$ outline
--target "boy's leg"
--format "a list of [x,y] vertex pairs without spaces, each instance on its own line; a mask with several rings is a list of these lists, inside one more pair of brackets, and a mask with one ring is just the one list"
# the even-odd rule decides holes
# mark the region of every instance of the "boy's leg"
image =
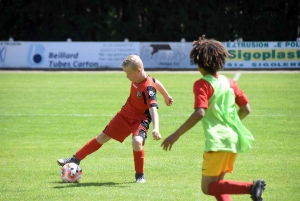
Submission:
[[134,136],[132,140],[133,154],[134,160],[135,174],[136,182],[139,183],[144,183],[146,182],[144,174],[144,157],[145,155],[143,147],[143,138],[139,136]]
[[208,185],[208,194],[216,196],[224,194],[250,194],[253,201],[263,201],[262,195],[266,185],[264,180],[259,179],[253,182],[243,182],[233,181],[223,180],[215,182],[213,182]]
[[[253,200],[257,201],[261,201],[262,193],[265,188],[265,182],[262,180],[258,180],[254,182],[243,182],[223,180],[224,178],[225,172],[232,172],[235,159],[236,159],[236,154],[232,153],[220,152],[206,152],[203,154],[202,177],[202,190],[204,194],[215,196],[218,200],[218,196],[224,195],[239,194],[249,194]],[[211,175],[220,175],[218,176],[209,176]]]
[[202,192],[207,195],[210,195],[215,197],[217,201],[232,201],[230,195],[226,193],[222,193],[210,194],[209,189],[209,184],[211,183],[218,182],[224,178],[225,173],[222,173],[218,176],[206,176],[202,175],[202,179],[201,184]]
[[79,150],[76,153],[73,157],[69,158],[59,159],[57,160],[58,164],[62,166],[67,163],[70,162],[74,162],[78,164],[80,163],[80,160],[84,159],[86,156],[98,150],[104,143],[108,141],[112,138],[120,142],[123,142],[124,140],[131,132],[128,126],[127,120],[119,113],[118,113],[109,123],[105,128],[102,133],[88,142]]
[[[231,197],[229,197],[231,196],[227,194],[223,194],[221,195],[217,195],[213,196],[215,197],[217,201],[232,201]],[[220,174],[218,178],[218,181],[223,180],[225,176],[226,173],[224,172]]]
[[57,160],[58,164],[62,166],[66,164],[67,163],[73,162],[77,164],[80,164],[80,161],[84,159],[87,155],[89,155],[94,152],[101,148],[102,145],[106,142],[111,139],[111,138],[104,133],[102,131],[102,133],[97,136],[97,137],[92,139],[85,144],[82,148],[78,150],[74,156],[70,158],[59,159]]
[[145,178],[144,169],[144,149],[140,150],[142,151],[133,151],[134,160],[135,172],[135,178],[137,183],[144,183],[146,182]]
[[[250,190],[253,184],[252,182],[239,182],[233,181],[223,180],[223,176],[222,177],[218,176],[208,176],[202,175],[202,192],[208,195],[217,196],[225,194],[250,194]],[[224,175],[224,173],[221,173],[221,175]]]
[[208,186],[208,194],[213,196],[225,194],[250,194],[251,188],[253,186],[253,182],[243,182],[224,180],[219,181],[211,182]]
[[133,150],[134,161],[135,171],[136,174],[143,174],[144,172],[144,155],[145,157],[144,149],[140,150],[142,151],[135,151]]
[[136,182],[138,183],[142,183],[146,182],[144,172],[144,159],[145,155],[143,147],[146,137],[146,132],[144,129],[140,129],[137,134],[137,136],[135,133],[132,139],[132,144],[134,160],[135,172]]
[[232,201],[232,200],[228,194],[225,194],[221,195],[213,196],[215,197],[217,201]]
[[80,149],[76,152],[75,157],[80,160],[82,160],[87,156],[91,154],[101,148],[103,144],[112,139],[103,132],[102,133],[97,136],[97,137],[92,139],[88,142]]

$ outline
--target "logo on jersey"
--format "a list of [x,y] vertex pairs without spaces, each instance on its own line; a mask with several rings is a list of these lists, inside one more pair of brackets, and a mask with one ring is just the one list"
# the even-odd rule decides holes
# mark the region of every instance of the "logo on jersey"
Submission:
[[139,99],[141,96],[141,94],[139,90],[136,94]]
[[148,92],[148,93],[150,97],[154,96],[155,94],[155,92],[151,90]]
[[149,86],[147,87],[148,95],[149,99],[152,100],[156,100],[156,90],[153,86]]

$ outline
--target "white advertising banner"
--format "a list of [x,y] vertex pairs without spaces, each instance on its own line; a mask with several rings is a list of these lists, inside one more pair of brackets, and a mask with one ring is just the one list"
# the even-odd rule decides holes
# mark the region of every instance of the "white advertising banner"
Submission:
[[181,68],[192,68],[196,69],[197,67],[191,62],[190,57],[189,55],[192,48],[192,42],[141,42],[140,49],[140,56],[144,63],[144,66],[150,68],[174,68],[172,69]]
[[[192,42],[30,42],[8,41],[0,41],[0,68],[37,69],[100,69],[121,68],[121,63],[128,55],[133,54],[139,55],[143,61],[145,68],[160,69],[197,69],[197,67],[189,57],[190,52],[192,48]],[[231,55],[227,60],[224,69],[300,69],[300,42],[292,41],[284,42],[224,42],[222,43]]]
[[[273,69],[296,68],[300,69],[300,42],[292,41],[294,42],[224,42],[222,43],[231,55],[227,60],[224,69],[234,69]],[[159,68],[191,68],[195,69],[197,68],[189,58],[189,54],[192,48],[192,43],[171,43],[173,42],[157,43],[154,42],[150,43],[141,43],[140,51],[140,55],[146,67]]]
[[13,68],[33,68],[78,69],[84,69],[88,68],[92,69],[103,68],[121,68],[121,64],[125,57],[126,57],[130,54],[139,54],[139,43],[130,42],[0,42],[0,68],[8,67]]
[[267,69],[275,69],[296,68],[300,69],[300,42],[294,41],[288,41],[286,42],[228,42],[222,43],[225,47],[232,56],[228,58],[226,63],[225,68],[251,68],[258,69],[262,68]]

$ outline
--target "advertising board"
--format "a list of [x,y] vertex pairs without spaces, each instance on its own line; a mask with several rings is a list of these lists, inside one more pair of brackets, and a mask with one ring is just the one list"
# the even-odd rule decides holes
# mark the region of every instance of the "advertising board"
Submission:
[[[10,41],[0,41],[0,68],[37,69],[120,69],[122,61],[130,54],[135,54],[140,56],[143,61],[145,68],[164,69],[198,69],[189,56],[190,51],[192,48],[192,42],[32,42]],[[300,42],[292,41],[287,41],[283,42],[224,42],[222,43],[231,55],[228,59],[224,67],[226,69],[300,69]]]

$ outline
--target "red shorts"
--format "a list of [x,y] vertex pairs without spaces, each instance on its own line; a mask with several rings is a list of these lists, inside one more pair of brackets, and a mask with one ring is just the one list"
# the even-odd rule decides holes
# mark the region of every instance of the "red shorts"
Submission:
[[106,135],[122,143],[131,133],[133,137],[134,136],[141,136],[143,139],[143,145],[147,137],[147,132],[149,128],[149,124],[150,124],[147,118],[143,120],[143,119],[138,120],[129,118],[119,113],[116,114],[116,115],[109,123],[103,131]]

